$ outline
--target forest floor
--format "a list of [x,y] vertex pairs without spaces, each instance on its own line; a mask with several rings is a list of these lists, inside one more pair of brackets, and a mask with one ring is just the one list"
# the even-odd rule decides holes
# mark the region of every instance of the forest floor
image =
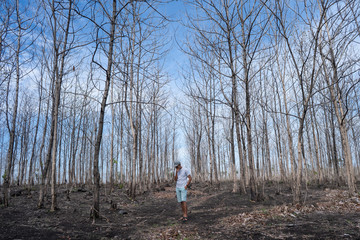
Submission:
[[[100,213],[102,218],[93,223],[89,216],[92,203],[92,193],[90,188],[82,187],[74,188],[68,200],[65,186],[61,186],[58,190],[58,211],[50,212],[50,197],[46,201],[45,209],[37,209],[38,190],[35,188],[30,192],[19,187],[12,190],[11,206],[7,208],[0,206],[0,239],[99,239],[103,240],[118,239],[360,239],[360,195],[349,197],[345,187],[317,186],[309,186],[304,193],[303,204],[293,205],[291,191],[288,187],[274,183],[267,183],[265,187],[265,199],[261,202],[251,202],[248,194],[231,193],[232,183],[221,183],[220,188],[213,187],[206,183],[194,183],[188,195],[189,219],[185,224],[180,221],[181,213],[180,205],[176,201],[173,184],[165,184],[148,193],[138,196],[136,200],[129,199],[123,189],[116,188],[110,196],[101,195],[101,206]],[[116,204],[116,209],[111,209],[111,202]],[[356,186],[360,189],[360,183]]]

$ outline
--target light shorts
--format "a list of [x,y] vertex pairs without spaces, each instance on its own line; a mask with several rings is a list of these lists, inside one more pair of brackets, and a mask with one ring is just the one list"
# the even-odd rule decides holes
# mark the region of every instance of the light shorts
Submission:
[[182,202],[186,202],[187,194],[187,189],[186,191],[184,187],[182,188],[176,188],[176,191],[177,199],[179,203]]

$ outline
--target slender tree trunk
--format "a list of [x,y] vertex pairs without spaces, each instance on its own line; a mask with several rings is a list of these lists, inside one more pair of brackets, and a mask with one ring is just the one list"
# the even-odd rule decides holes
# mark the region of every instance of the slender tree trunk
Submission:
[[[113,189],[113,185],[114,179],[113,175],[114,169],[114,160],[115,162],[114,153],[114,139],[115,121],[115,111],[113,103],[111,106],[111,134],[110,153],[110,160],[106,160],[109,161],[110,161],[110,181],[109,190],[108,194],[110,195],[112,193]],[[114,100],[114,84],[112,84],[111,87],[111,102],[115,101]],[[113,77],[112,80],[113,82]]]
[[[48,161],[48,154],[46,154],[45,164],[45,168],[43,165],[42,156],[43,158],[43,150],[45,146],[46,135],[48,123],[49,117],[48,119],[48,114],[50,106],[50,96],[48,96],[47,108],[45,116],[47,116],[45,118],[44,129],[42,139],[42,143],[40,147],[39,156],[39,161],[41,173],[41,183],[39,193],[39,198],[38,207],[41,208],[43,207],[44,189],[44,187],[46,176],[45,170],[47,173]],[[52,126],[50,132],[52,132],[53,131]],[[52,144],[51,138],[50,141]],[[52,135],[53,134],[49,135],[52,136]]]
[[116,6],[117,0],[112,0],[112,12],[110,30],[109,39],[108,62],[107,61],[106,77],[104,93],[102,99],[99,118],[98,123],[94,153],[93,170],[94,183],[93,198],[93,205],[91,213],[93,217],[94,221],[100,216],[100,181],[99,162],[100,148],[101,144],[104,125],[105,110],[111,82],[111,77],[113,61],[113,51],[115,36],[115,30],[117,11],[117,4]]
[[331,114],[331,119],[330,123],[331,127],[332,147],[332,161],[334,170],[335,178],[335,182],[339,187],[342,180],[340,173],[339,159],[338,154],[337,139],[335,125],[334,113],[332,111]]
[[[21,32],[22,28],[21,27],[19,7],[19,0],[17,0],[16,5],[18,30],[17,43],[17,48],[15,56],[16,68],[16,80],[14,102],[12,117],[11,127],[9,129],[9,144],[6,158],[7,164],[5,170],[4,176],[3,177],[4,181],[3,186],[4,206],[8,208],[10,201],[10,187],[12,167],[13,155],[14,149],[14,145],[16,133],[16,124],[18,109],[19,88],[20,78],[20,56],[21,38],[22,34]],[[8,105],[8,100],[7,103]]]
[[316,136],[315,130],[319,128],[315,127],[314,121],[316,121],[315,112],[313,109],[310,114],[311,119],[312,133],[315,146],[314,145],[315,149],[316,165],[316,166],[318,174],[318,184],[322,184],[323,182],[323,170],[321,164],[320,166],[321,159],[320,161],[319,146],[318,139]]
[[294,188],[294,196],[293,196],[295,204],[300,202],[301,194],[301,182],[302,178],[303,160],[303,145],[302,147],[303,142],[302,140],[304,125],[304,120],[305,122],[304,115],[305,115],[303,112],[303,116],[300,120],[299,126],[298,141],[297,149],[298,157],[298,162],[297,169],[296,180]]
[[[248,155],[247,153],[248,158],[250,175],[250,188],[251,200],[256,201],[258,201],[259,196],[257,195],[259,194],[257,186],[257,182],[255,172],[255,168],[253,155],[252,144],[251,121],[250,110],[251,112],[250,103],[250,91],[249,80],[247,80],[246,82],[245,80],[246,107],[245,120],[246,118],[247,139],[247,145]],[[246,80],[249,77],[245,77]]]
[[[65,124],[61,124],[60,131],[59,142],[58,153],[57,153],[59,157],[58,166],[58,174],[57,179],[58,177],[58,182],[61,183],[60,178],[61,180],[61,163],[65,164],[64,163],[62,156],[61,158],[62,153],[63,137],[63,125]],[[62,111],[61,115],[61,119],[64,119],[64,111]],[[65,102],[65,98],[63,98],[63,106]],[[64,182],[64,179],[63,180]]]
[[[39,96],[38,113],[35,128],[35,132],[32,149],[32,153],[31,153],[29,169],[28,176],[28,187],[30,190],[30,187],[34,185],[33,168],[34,165],[35,151],[37,143],[37,138],[39,126],[40,117],[42,101],[42,90],[43,90],[42,86],[42,82],[43,78],[41,77],[40,81]],[[42,77],[42,74],[41,75]]]
[[233,188],[232,192],[234,193],[238,192],[238,184],[236,171],[235,152],[234,132],[235,120],[234,111],[232,111],[232,116],[230,132],[230,138],[231,156],[230,161],[231,159],[231,167],[232,173],[231,175],[233,179]]
[[[310,136],[310,131],[309,122],[307,121],[305,121],[305,126],[306,136],[308,144],[307,143],[308,150],[306,153],[304,150],[305,159],[304,165],[305,167],[306,173],[308,176],[308,174],[311,170],[312,176],[313,177],[314,177],[315,169],[314,171],[315,164],[313,155],[313,151],[312,144]],[[309,114],[311,117],[311,112]],[[308,181],[308,180],[309,179],[305,180]],[[306,157],[307,156],[309,157]],[[307,160],[308,159],[310,160]]]
[[213,182],[213,168],[214,162],[212,148],[211,139],[211,135],[209,115],[208,109],[205,109],[206,113],[206,127],[205,127],[207,135],[208,149],[210,161],[210,183],[212,186]]
[[[57,209],[56,190],[56,160],[58,141],[58,136],[57,138],[58,130],[58,121],[59,109],[61,93],[61,88],[64,69],[65,63],[65,56],[66,56],[65,52],[67,49],[67,41],[69,33],[71,15],[72,7],[72,0],[69,1],[69,6],[67,20],[67,25],[65,31],[65,36],[63,44],[62,54],[60,68],[59,73],[57,67],[53,70],[57,72],[56,76],[55,95],[55,102],[54,106],[55,106],[53,118],[54,124],[54,134],[52,148],[52,170],[51,193],[52,197],[51,204],[51,211],[55,211]],[[54,60],[57,61],[59,55],[58,52],[56,33],[54,33],[54,46],[55,56]],[[57,26],[56,28],[57,21],[55,13],[55,4],[53,0],[52,7],[52,11],[54,19],[54,31],[57,31]]]
[[[330,61],[332,66],[333,74],[331,78],[332,83],[329,78],[325,77],[328,84],[329,89],[331,98],[339,126],[339,129],[341,137],[341,141],[343,149],[343,154],[345,162],[346,171],[347,177],[347,183],[349,188],[349,192],[352,196],[356,191],[356,187],[355,182],[353,165],[350,146],[348,136],[347,129],[347,125],[346,114],[343,108],[343,103],[339,92],[337,95],[335,92],[334,86],[338,86],[338,81],[339,79],[338,74],[338,70],[335,55],[332,48],[332,44],[330,41],[330,51],[329,49],[330,57]],[[324,71],[326,76],[328,76],[327,71],[324,63]],[[325,63],[325,57],[322,53],[322,58]],[[322,51],[322,48],[319,50]]]
[[245,186],[248,186],[249,182],[249,166],[248,166],[246,161],[247,159],[247,154],[245,137],[243,125],[242,124],[240,125],[242,145],[243,151],[242,149],[243,154],[244,164],[245,170],[244,168],[245,174],[244,172],[245,176],[244,182]]
[[267,163],[267,174],[270,180],[272,179],[272,166],[270,154],[269,137],[268,130],[268,126],[266,118],[264,120],[264,127],[265,143],[265,147],[266,153],[265,155]]
[[[216,105],[214,100],[212,100],[210,103],[210,110],[212,107],[211,116],[211,145],[213,154],[214,168],[215,182],[218,186],[219,182],[218,171],[218,166],[216,157],[215,138],[215,123],[216,109]],[[210,87],[210,96],[212,99],[215,99],[216,95],[215,90],[215,78],[211,78],[213,81]]]
[[236,134],[238,146],[238,152],[240,164],[240,177],[241,175],[240,182],[240,189],[242,193],[246,194],[246,165],[243,152],[241,140],[241,134],[239,125],[241,124],[240,121],[239,111],[235,111],[235,120]]

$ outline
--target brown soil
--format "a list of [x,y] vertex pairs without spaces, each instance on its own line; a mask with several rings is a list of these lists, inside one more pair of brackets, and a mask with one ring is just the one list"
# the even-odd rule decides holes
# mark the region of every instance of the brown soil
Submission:
[[[101,214],[102,218],[93,224],[90,218],[90,211],[92,203],[92,196],[91,189],[86,187],[74,188],[68,200],[64,186],[59,188],[58,199],[59,210],[50,213],[50,197],[46,202],[45,209],[37,209],[38,192],[36,188],[29,192],[20,188],[14,189],[10,207],[6,208],[0,207],[0,239],[154,239],[360,239],[360,196],[348,196],[346,188],[316,187],[309,187],[306,196],[306,201],[299,205],[292,205],[291,190],[287,187],[269,183],[265,188],[265,200],[261,202],[251,202],[248,194],[231,193],[231,183],[222,183],[220,188],[213,187],[205,183],[194,183],[188,195],[189,217],[188,222],[183,223],[178,220],[181,215],[180,207],[175,198],[174,188],[169,184],[159,187],[151,193],[147,193],[140,196],[134,201],[128,198],[122,189],[117,189],[109,196],[101,195]],[[117,209],[111,209],[111,203],[115,204]]]

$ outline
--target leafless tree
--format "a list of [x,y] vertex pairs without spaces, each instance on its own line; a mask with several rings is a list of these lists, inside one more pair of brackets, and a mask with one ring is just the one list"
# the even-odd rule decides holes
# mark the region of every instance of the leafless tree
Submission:
[[[9,100],[10,82],[15,80],[14,93],[14,102],[12,108],[11,119],[9,119],[9,113],[7,110],[6,120],[6,124],[9,131],[9,144],[6,158],[7,164],[4,175],[4,186],[3,190],[4,196],[4,204],[7,208],[8,204],[9,206],[10,190],[9,186],[11,181],[10,176],[13,167],[14,149],[16,134],[19,99],[20,85],[20,81],[27,72],[22,70],[22,66],[29,60],[28,57],[23,57],[24,53],[24,49],[29,48],[33,44],[33,39],[31,38],[24,41],[25,36],[31,33],[34,28],[34,17],[23,16],[23,13],[28,10],[29,5],[25,5],[24,9],[20,7],[19,1],[18,0],[14,2],[14,15],[10,16],[11,10],[7,4],[5,4],[6,14],[4,29],[2,33],[1,39],[7,34],[6,29],[11,26],[7,26],[10,17],[13,17],[14,25],[13,30],[16,41],[13,43],[14,65],[6,67],[9,69],[14,69],[15,76],[13,77],[9,75],[6,103],[6,108],[9,109]],[[1,40],[0,49],[1,51],[6,45]]]
[[[56,190],[56,164],[58,152],[58,131],[59,109],[62,84],[66,67],[66,58],[69,53],[71,42],[71,38],[69,41],[70,28],[72,17],[73,2],[71,0],[66,7],[53,1],[45,2],[44,0],[44,12],[46,13],[48,22],[52,27],[50,30],[50,35],[52,38],[52,60],[50,68],[50,77],[54,88],[52,97],[51,120],[51,126],[49,143],[44,168],[42,172],[42,185],[39,196],[38,208],[42,208],[44,204],[44,194],[45,182],[51,162],[51,194],[52,198],[51,205],[51,211],[55,211],[57,209]],[[63,18],[62,12],[66,13]]]
[[[223,1],[219,2],[211,1],[193,1],[194,6],[201,10],[202,14],[197,17],[192,19],[190,27],[195,31],[201,41],[197,40],[200,46],[206,46],[220,61],[219,68],[212,66],[208,61],[197,54],[196,47],[190,47],[190,55],[198,58],[223,77],[222,82],[222,90],[231,85],[231,96],[224,93],[224,97],[234,113],[235,127],[238,145],[238,149],[241,149],[241,141],[240,124],[243,115],[246,128],[247,139],[247,153],[250,175],[250,187],[251,197],[253,200],[260,199],[255,172],[254,158],[253,153],[251,119],[251,93],[250,88],[253,80],[259,71],[256,67],[255,63],[260,55],[258,54],[264,47],[264,40],[268,23],[270,19],[264,14],[265,6],[260,2]],[[239,95],[239,86],[243,87],[245,96],[245,108],[243,112],[240,110]],[[243,156],[240,152],[239,156],[242,172],[242,178],[244,178],[245,172],[245,165],[243,160]],[[209,29],[203,28],[200,22],[207,22],[214,26]],[[245,179],[241,179],[241,190],[245,193]],[[233,191],[237,191],[236,184]]]
[[[308,27],[307,36],[311,37],[309,43],[305,42],[305,35],[301,32],[299,33],[294,27],[293,23],[289,23],[285,17],[287,13],[284,9],[293,9],[286,0],[282,2],[277,2],[273,7],[267,6],[272,13],[276,20],[277,31],[284,41],[290,56],[290,61],[293,66],[295,71],[293,74],[297,79],[300,90],[300,105],[298,105],[299,112],[298,117],[299,122],[297,142],[297,156],[298,160],[297,162],[296,179],[293,183],[294,202],[299,202],[301,193],[300,190],[304,160],[303,162],[303,135],[305,124],[305,120],[311,103],[311,99],[315,92],[314,87],[317,75],[319,70],[317,66],[318,42],[320,32],[324,24],[324,14],[320,14],[318,19],[313,19],[316,5],[312,4],[307,5],[307,1],[295,3],[295,6],[301,7],[306,5],[304,13],[290,11],[298,17],[294,18],[302,21],[298,22],[303,26]],[[298,41],[293,41],[296,37]],[[302,14],[306,15],[304,18]]]
[[[330,98],[334,107],[335,115],[338,123],[341,140],[342,150],[345,163],[347,182],[350,194],[356,193],[356,188],[354,175],[353,162],[348,133],[348,118],[349,108],[348,101],[354,88],[359,85],[359,80],[352,81],[353,73],[359,70],[359,57],[357,56],[347,59],[343,59],[344,53],[350,53],[354,47],[353,44],[359,33],[353,27],[351,23],[353,22],[357,23],[358,15],[354,15],[353,5],[355,1],[350,1],[344,5],[330,1],[326,1],[319,4],[320,11],[326,21],[325,26],[319,41],[321,57],[323,66],[324,78],[329,88]],[[335,13],[331,8],[338,9]],[[345,80],[350,80],[347,84]]]

